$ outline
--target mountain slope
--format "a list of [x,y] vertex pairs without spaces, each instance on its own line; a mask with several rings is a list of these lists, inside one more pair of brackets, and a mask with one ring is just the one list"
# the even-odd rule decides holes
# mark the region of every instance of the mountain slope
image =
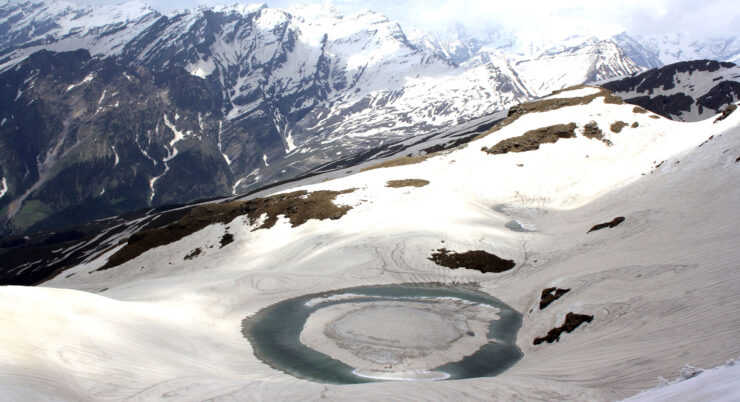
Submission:
[[731,63],[706,60],[675,63],[634,76],[602,83],[601,86],[610,90],[628,102],[645,108],[665,117],[682,121],[697,121],[709,118],[724,110],[728,106],[740,100],[740,67]]
[[[126,247],[123,243],[94,260],[62,273],[38,288],[4,287],[0,290],[0,318],[15,330],[0,332],[5,351],[0,357],[3,393],[22,399],[49,395],[69,399],[164,398],[234,398],[304,399],[322,396],[338,400],[410,395],[422,398],[489,399],[490,395],[573,400],[615,400],[654,386],[659,375],[671,379],[684,363],[711,368],[738,354],[736,322],[740,311],[735,293],[740,281],[735,265],[740,253],[734,205],[740,196],[737,169],[740,114],[734,113],[719,122],[680,123],[638,112],[595,88],[580,88],[520,107],[488,134],[461,147],[424,158],[366,163],[364,172],[351,175],[337,172],[278,189],[283,198],[268,198],[270,191],[227,203],[205,205],[203,228],[142,252],[126,262],[97,270]],[[292,297],[369,284],[412,283],[474,284],[522,313],[522,325],[516,340],[525,357],[502,375],[455,381],[369,383],[349,387],[302,380],[263,364],[241,333],[243,319],[270,305]],[[485,274],[469,269],[450,270],[429,260],[432,253],[442,247],[452,251],[483,250],[516,262],[513,270]],[[570,312],[594,316],[591,322],[561,336],[559,342],[533,345],[533,339],[560,325]],[[535,148],[518,137],[572,121],[572,135],[543,139]],[[299,200],[325,191],[340,192],[330,203],[344,212],[323,219],[320,213],[327,203],[308,207]],[[571,290],[544,310],[538,307],[543,289],[554,287]],[[530,147],[522,152],[486,152],[517,141]],[[427,180],[421,187],[389,187],[389,180]],[[626,218],[619,226],[586,233],[594,226],[620,216]],[[217,211],[234,207],[244,213],[221,221]],[[266,200],[294,199],[296,204],[272,208]],[[199,217],[190,215],[169,228],[185,227]],[[130,244],[167,231],[130,237]],[[630,124],[616,133],[609,127],[620,121]]]

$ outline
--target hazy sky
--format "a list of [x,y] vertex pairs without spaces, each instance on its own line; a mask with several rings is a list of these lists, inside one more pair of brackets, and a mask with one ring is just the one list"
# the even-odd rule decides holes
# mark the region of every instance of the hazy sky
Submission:
[[[740,36],[740,0],[613,0],[609,1],[589,0],[509,0],[505,1],[491,0],[326,0],[322,1],[269,0],[261,2],[271,7],[283,7],[291,4],[321,2],[331,4],[346,14],[367,8],[380,12],[401,23],[404,28],[418,28],[426,30],[444,28],[458,22],[467,26],[478,27],[485,25],[502,26],[509,29],[531,30],[545,26],[556,28],[579,26],[595,30],[597,35],[608,34],[625,28],[628,32],[641,33],[681,32],[701,36]],[[143,0],[154,8],[167,14],[175,9],[191,8],[201,4],[257,3],[258,1],[211,0]],[[118,3],[122,0],[74,0],[87,4]]]

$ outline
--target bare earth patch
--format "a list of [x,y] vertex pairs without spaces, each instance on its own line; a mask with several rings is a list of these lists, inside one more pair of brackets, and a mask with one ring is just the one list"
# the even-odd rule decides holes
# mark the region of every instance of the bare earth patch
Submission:
[[396,188],[409,187],[423,187],[429,184],[430,182],[426,180],[420,179],[404,179],[402,180],[391,180],[386,183],[386,187]]
[[554,143],[563,138],[575,138],[575,133],[576,123],[570,123],[568,124],[561,124],[539,128],[540,129],[531,130],[518,137],[509,138],[498,143],[489,149],[484,147],[482,150],[490,154],[505,154],[509,152],[525,152],[539,149],[540,144],[549,143]]
[[595,225],[586,233],[588,233],[606,228],[613,228],[625,221],[625,217],[617,217],[612,220],[612,221]]
[[635,106],[632,111],[633,111],[633,113],[643,114],[647,114],[648,112],[647,110],[639,106]]
[[588,323],[593,320],[593,316],[589,315],[577,314],[570,312],[566,315],[563,325],[552,329],[543,337],[534,338],[534,345],[538,345],[544,342],[551,343],[559,341],[560,335],[564,332],[570,333],[573,331],[583,323]]
[[464,268],[477,270],[483,273],[498,273],[510,270],[516,265],[513,260],[505,260],[495,255],[482,250],[469,251],[462,253],[458,253],[450,251],[445,248],[440,248],[429,259],[438,265],[454,269]]
[[228,223],[237,217],[247,215],[250,224],[255,224],[262,215],[267,215],[262,225],[255,229],[268,229],[275,225],[279,215],[285,216],[293,227],[299,226],[311,219],[338,219],[345,215],[352,207],[348,206],[337,206],[333,202],[336,197],[342,194],[351,193],[354,189],[340,191],[319,191],[315,192],[299,191],[245,201],[234,201],[225,203],[200,205],[192,208],[186,215],[165,227],[140,231],[131,236],[124,247],[111,256],[105,265],[98,270],[105,270],[120,265],[137,257],[150,249],[175,242],[214,223]]

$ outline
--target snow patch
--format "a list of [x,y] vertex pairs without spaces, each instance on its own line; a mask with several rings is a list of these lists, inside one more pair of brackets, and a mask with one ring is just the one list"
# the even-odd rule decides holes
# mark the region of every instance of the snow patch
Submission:
[[208,76],[215,70],[215,64],[213,63],[213,59],[209,58],[208,60],[198,60],[197,62],[188,64],[184,68],[187,72],[194,76],[205,79]]
[[219,120],[218,141],[218,148],[220,153],[221,153],[228,165],[231,165],[232,162],[226,153],[223,151],[222,146],[222,128],[223,122]]
[[94,78],[94,74],[91,73],[86,76],[83,80],[78,83],[74,84],[68,86],[65,92],[68,92],[77,87],[85,84],[91,82]]
[[118,165],[120,160],[119,157],[119,156],[116,151],[115,146],[111,146],[113,152],[115,157],[114,166],[114,167]]
[[[178,130],[169,120],[167,114],[164,114],[163,117],[165,124],[174,134],[174,138],[169,142],[170,149],[168,149],[168,156],[163,161],[166,170],[160,175],[150,179],[150,190],[151,188],[150,202],[152,201],[155,195],[155,184],[159,179],[168,173],[169,169],[168,162],[171,160],[177,155],[178,151],[175,145],[180,141],[185,138],[186,135],[191,135],[190,131],[184,133]],[[175,118],[178,119],[180,115],[176,114]]]
[[0,198],[1,198],[7,193],[8,189],[6,179],[5,180],[4,176],[0,182],[1,185],[0,190]]

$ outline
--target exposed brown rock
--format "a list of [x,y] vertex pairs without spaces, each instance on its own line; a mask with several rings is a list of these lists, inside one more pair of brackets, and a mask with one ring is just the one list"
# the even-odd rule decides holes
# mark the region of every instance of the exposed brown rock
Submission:
[[227,232],[227,233],[224,234],[220,240],[220,248],[222,248],[227,245],[233,242],[234,241],[234,237],[233,234]]
[[518,137],[509,138],[498,143],[491,148],[484,151],[490,154],[505,154],[509,152],[524,152],[539,149],[540,144],[547,143],[554,143],[563,138],[575,138],[575,133],[576,123],[570,123],[568,124],[560,124],[541,128],[529,131]]
[[635,122],[632,123],[631,128],[637,128],[639,127],[639,123],[635,121]]
[[402,180],[391,180],[386,183],[386,187],[396,188],[409,187],[423,187],[429,184],[430,182],[426,180],[420,179],[404,179]]
[[586,233],[588,233],[606,228],[613,228],[625,221],[625,217],[617,217],[612,220],[612,221],[595,225]]
[[737,105],[733,104],[729,104],[724,110],[720,116],[715,119],[713,123],[716,123],[725,119],[737,109]]
[[541,311],[553,302],[561,297],[565,294],[571,290],[569,289],[562,289],[554,287],[543,289],[541,296],[540,304],[538,305]]
[[625,122],[621,121],[616,121],[610,125],[610,130],[615,133],[620,133],[624,127],[628,126],[629,125]]
[[544,342],[552,343],[559,340],[560,336],[563,332],[571,333],[573,331],[583,323],[590,323],[593,319],[593,315],[574,314],[576,313],[569,312],[566,316],[563,325],[552,329],[543,337],[534,338],[534,345],[538,345]]
[[458,253],[450,251],[445,248],[439,248],[429,259],[438,265],[454,269],[463,268],[477,270],[484,273],[498,273],[510,270],[516,265],[513,260],[508,260],[502,259],[495,255],[482,250],[469,251],[462,253]]
[[183,258],[186,260],[191,260],[197,257],[202,253],[202,249],[199,247],[190,252],[190,253]]
[[633,113],[643,114],[647,114],[648,112],[647,110],[639,106],[635,106],[632,111],[633,111]]
[[336,197],[341,194],[352,193],[354,189],[340,191],[319,191],[315,192],[299,191],[245,201],[234,201],[225,203],[200,205],[192,208],[187,214],[178,220],[164,227],[140,231],[131,236],[124,247],[111,256],[105,265],[98,270],[106,270],[122,264],[137,257],[150,249],[172,243],[215,223],[228,223],[237,217],[246,215],[250,224],[255,224],[262,215],[266,215],[265,221],[254,230],[271,228],[277,221],[279,215],[285,216],[293,227],[299,226],[311,219],[338,219],[345,215],[351,208],[350,206],[337,206],[333,202]]

